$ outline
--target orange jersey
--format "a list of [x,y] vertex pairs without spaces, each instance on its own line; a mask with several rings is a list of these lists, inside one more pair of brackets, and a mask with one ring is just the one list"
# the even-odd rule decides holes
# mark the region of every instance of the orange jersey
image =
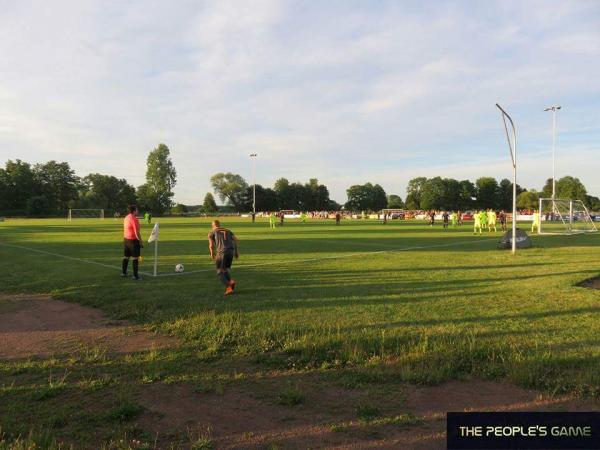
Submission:
[[140,238],[140,225],[139,221],[133,213],[129,213],[124,220],[124,239],[134,240]]

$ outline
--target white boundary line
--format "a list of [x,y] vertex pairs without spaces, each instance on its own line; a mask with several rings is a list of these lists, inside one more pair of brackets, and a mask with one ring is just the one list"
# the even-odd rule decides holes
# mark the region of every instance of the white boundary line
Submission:
[[[38,253],[61,258],[79,262],[101,266],[106,268],[122,270],[120,266],[106,264],[92,260],[78,258],[66,255],[59,254],[33,248],[11,244],[4,243],[0,242],[0,246],[25,250]],[[138,272],[142,274],[148,276],[152,276],[151,274],[143,271]]]
[[[332,256],[327,256],[281,261],[273,261],[261,263],[242,265],[237,266],[236,270],[256,267],[304,262],[311,262],[334,259],[341,259],[359,256],[398,252],[423,249],[439,248],[463,245],[468,245],[491,241],[498,239],[495,237],[468,242],[460,241],[449,242],[450,243],[421,246],[414,246],[385,250],[366,251]],[[13,244],[9,244],[0,242],[0,246],[25,250],[38,253],[70,260],[99,266],[107,268],[121,270],[120,266],[106,264],[92,260],[79,258]],[[179,273],[167,273],[159,274],[155,277],[176,276],[210,272],[215,271],[214,267],[207,269],[200,269]],[[140,271],[141,274],[152,277],[154,276],[148,272]]]
[[[269,262],[243,265],[239,265],[235,267],[236,270],[277,264],[284,264],[304,262],[310,262],[333,259],[341,259],[358,256],[375,254],[390,253],[412,250],[436,248],[447,247],[461,245],[467,245],[485,242],[498,239],[495,237],[468,242],[460,242],[456,241],[451,243],[430,245],[428,246],[415,246],[385,250],[359,252],[341,255],[317,257],[301,259],[278,261],[273,261]],[[179,273],[168,273],[158,274],[157,277],[174,276],[211,272],[215,270],[213,267],[209,269],[200,269]]]

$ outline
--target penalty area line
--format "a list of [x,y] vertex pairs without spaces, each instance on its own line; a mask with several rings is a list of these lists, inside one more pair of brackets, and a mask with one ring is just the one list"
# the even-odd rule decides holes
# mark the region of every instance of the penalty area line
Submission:
[[[268,262],[242,265],[238,265],[234,268],[237,270],[271,265],[276,265],[307,262],[316,262],[333,259],[341,259],[359,256],[366,256],[378,254],[399,252],[413,250],[422,250],[464,245],[469,245],[496,240],[498,239],[495,237],[468,242],[458,241],[449,243],[419,246],[414,246],[398,248],[386,250],[356,252],[342,255],[326,256],[300,259],[279,261],[272,261]],[[157,277],[176,276],[210,272],[216,270],[212,268],[210,269],[199,269],[178,273],[168,273],[158,274]]]
[[[13,244],[9,244],[0,242],[0,246],[18,249],[25,250],[46,255],[65,259],[78,262],[95,265],[111,269],[122,270],[119,266],[107,264],[92,260],[74,257],[32,248]],[[142,271],[138,272],[142,274],[148,276],[152,276],[152,274]]]

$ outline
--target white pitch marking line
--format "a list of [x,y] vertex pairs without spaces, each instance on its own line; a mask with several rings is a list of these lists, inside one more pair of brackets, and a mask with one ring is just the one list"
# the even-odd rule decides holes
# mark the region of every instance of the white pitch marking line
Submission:
[[[2,246],[25,250],[38,253],[47,255],[66,259],[104,267],[106,268],[115,269],[121,270],[121,267],[113,265],[106,264],[99,262],[91,260],[73,257],[72,256],[64,255],[46,251],[18,245],[3,243],[0,242],[0,246]],[[148,276],[153,276],[149,273],[140,271],[138,272],[142,274]]]
[[[386,250],[373,251],[367,252],[368,251],[341,255],[318,257],[302,259],[279,261],[273,261],[269,262],[243,265],[236,266],[236,270],[245,268],[249,268],[269,265],[319,261],[331,259],[340,259],[364,255],[398,252],[412,250],[436,248],[460,245],[467,245],[485,242],[498,239],[495,237],[469,242],[457,242],[459,241],[443,244],[438,244],[426,246],[415,246]],[[210,272],[216,269],[198,269],[181,273],[170,273],[158,274],[157,277],[174,276]]]

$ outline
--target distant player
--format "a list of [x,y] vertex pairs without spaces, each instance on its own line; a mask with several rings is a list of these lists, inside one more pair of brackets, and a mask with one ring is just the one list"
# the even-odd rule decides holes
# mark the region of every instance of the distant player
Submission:
[[305,212],[303,212],[300,214],[300,218],[302,223],[306,223],[307,215]]
[[336,225],[340,225],[341,218],[341,214],[338,212],[336,212],[335,217]]
[[473,216],[474,222],[474,234],[478,234],[476,233],[482,234],[482,227],[481,218],[482,216],[480,212],[475,212]]
[[139,260],[141,253],[141,248],[143,247],[140,232],[140,223],[136,216],[138,210],[136,205],[130,205],[128,209],[129,213],[124,220],[124,257],[122,263],[122,277],[127,277],[127,273],[129,261],[130,258],[133,258],[133,280],[142,280],[138,273],[139,265]]
[[435,218],[435,211],[430,211],[429,216],[429,224],[430,226],[434,226]]
[[275,213],[272,212],[269,217],[269,224],[270,228],[271,228],[275,229],[276,223],[276,217]]
[[231,276],[229,272],[234,257],[239,259],[238,244],[238,238],[228,229],[221,227],[219,219],[212,222],[212,230],[208,235],[208,242],[211,259],[215,261],[218,280],[226,287],[225,295],[230,295],[234,293],[236,282]]
[[280,222],[280,226],[283,226],[284,224],[284,220],[285,216],[283,212],[280,212],[279,215]]
[[454,211],[453,211],[450,216],[450,218],[453,228],[456,228],[458,223],[458,216],[456,212]]
[[497,232],[496,225],[497,216],[495,211],[490,209],[489,211],[488,209],[487,217],[488,231],[491,232],[493,227],[494,232]]
[[480,214],[480,218],[482,230],[487,228],[487,210],[481,210]]
[[499,214],[498,217],[499,220],[501,225],[501,229],[502,231],[506,231],[506,214],[503,209]]
[[444,211],[442,215],[443,223],[443,227],[446,231],[448,229],[449,221],[449,213],[446,211]]
[[461,212],[460,209],[457,213],[457,220],[458,226],[462,226],[463,224],[463,217]]
[[534,212],[533,215],[533,220],[531,228],[531,232],[533,233],[535,228],[536,233],[537,232],[539,232],[540,218],[539,212]]

